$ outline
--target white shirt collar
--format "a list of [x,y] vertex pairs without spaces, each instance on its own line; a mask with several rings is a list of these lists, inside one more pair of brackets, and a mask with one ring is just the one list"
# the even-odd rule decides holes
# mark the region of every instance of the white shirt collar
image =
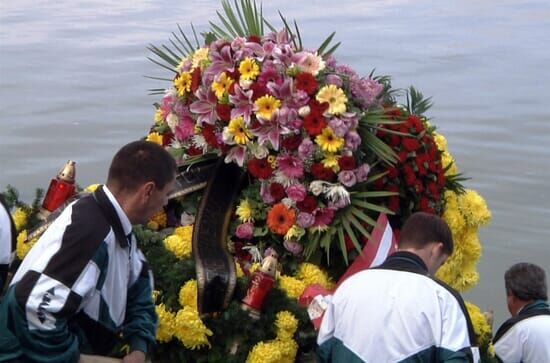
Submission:
[[132,225],[129,219],[124,211],[115,197],[105,184],[104,186],[103,184],[103,189],[109,200],[115,209],[122,225],[125,235],[131,234],[132,230]]

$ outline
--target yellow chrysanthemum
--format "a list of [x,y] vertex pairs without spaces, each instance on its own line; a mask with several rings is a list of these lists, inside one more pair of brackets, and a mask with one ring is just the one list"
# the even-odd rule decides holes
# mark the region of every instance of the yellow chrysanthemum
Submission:
[[174,335],[176,327],[176,314],[173,313],[167,310],[164,304],[160,304],[155,307],[159,320],[157,331],[156,340],[160,342],[165,343],[171,341]]
[[271,95],[265,95],[255,100],[256,111],[256,115],[264,119],[271,120],[273,113],[280,108],[282,102]]
[[446,138],[442,135],[437,133],[434,133],[434,140],[436,143],[439,150],[444,152],[448,150],[448,146]]
[[209,49],[210,48],[206,47],[204,48],[200,48],[196,50],[192,57],[192,68],[201,67],[201,71],[209,61]]
[[197,282],[195,279],[191,279],[184,284],[180,290],[179,295],[179,302],[182,307],[189,306],[197,310]]
[[249,269],[249,272],[252,273],[258,270],[261,266],[261,264],[257,262],[256,262],[252,264]]
[[92,193],[103,184],[95,183],[97,184],[91,184],[87,186],[84,190],[85,192]]
[[27,238],[27,230],[23,230],[17,235],[16,253],[19,258],[19,259],[23,260],[24,258],[28,253],[34,245],[38,239],[36,238],[29,241],[25,242]]
[[157,132],[153,132],[149,133],[146,139],[146,141],[153,142],[158,144],[162,146],[163,144],[163,136]]
[[250,141],[253,135],[248,129],[244,121],[243,115],[230,120],[229,124],[227,127],[228,132],[232,135],[234,139],[237,144],[245,144]]
[[326,85],[319,90],[316,97],[317,101],[321,102],[325,102],[329,104],[328,112],[334,115],[338,115],[346,112],[347,107],[346,104],[348,100],[343,90],[335,85]]
[[320,135],[317,135],[315,139],[316,142],[324,152],[330,153],[334,153],[340,150],[344,146],[345,142],[344,138],[338,137],[330,127],[325,127]]
[[260,73],[260,69],[257,63],[253,58],[248,57],[241,61],[241,62],[239,66],[240,79],[247,80],[255,80],[256,78]]
[[187,93],[191,92],[192,78],[192,76],[190,72],[183,72],[178,75],[174,81],[174,85],[180,97],[184,96]]
[[279,288],[283,290],[287,295],[288,297],[297,299],[301,296],[307,285],[302,281],[294,277],[283,275],[281,275],[278,280],[278,284]]
[[237,278],[240,278],[245,276],[245,275],[242,269],[240,264],[237,262],[235,262],[236,274]]
[[292,339],[298,327],[298,321],[292,313],[288,311],[280,311],[276,316],[275,324],[277,329],[277,339],[283,340],[287,340]]
[[325,158],[321,161],[324,167],[327,168],[331,169],[335,172],[337,173],[340,169],[339,163],[338,161],[341,155],[333,154],[330,153],[325,155]]
[[231,86],[234,82],[235,81],[224,72],[222,72],[218,79],[212,83],[212,89],[215,93],[218,99],[219,99],[223,98],[224,94],[229,91]]
[[257,343],[250,352],[245,363],[291,363],[295,361],[298,348],[298,344],[293,339],[283,340],[276,339],[271,341]]
[[254,211],[250,202],[248,199],[245,199],[241,201],[236,210],[236,213],[238,217],[241,221],[245,223],[248,222],[253,222],[254,220]]
[[461,194],[458,199],[458,206],[462,214],[464,215],[466,223],[470,226],[474,226],[475,227],[486,224],[491,220],[491,212],[488,207],[485,200],[474,190],[467,189],[465,193]]
[[177,312],[175,319],[175,331],[174,336],[183,343],[186,348],[194,350],[206,346],[210,347],[208,337],[213,335],[212,331],[206,327],[200,318],[197,310],[189,306],[186,306]]
[[172,252],[176,257],[181,258],[189,257],[192,252],[192,244],[190,240],[188,240],[177,234],[173,234],[164,239],[164,244],[165,248]]
[[159,106],[156,111],[154,117],[154,119],[155,123],[159,124],[164,122],[166,116],[163,111]]
[[25,213],[25,210],[21,208],[17,208],[14,212],[12,216],[15,226],[17,231],[21,231],[27,223],[28,221],[28,215],[26,211]]
[[465,303],[469,314],[471,318],[475,333],[478,337],[479,346],[484,346],[490,342],[492,335],[492,330],[490,325],[486,317],[478,306],[470,302],[466,301]]
[[147,224],[148,227],[153,230],[158,230],[166,227],[167,223],[167,216],[164,210],[162,209],[151,218],[151,219]]
[[325,288],[331,290],[334,286],[334,284],[326,272],[322,270],[317,266],[313,264],[309,263],[302,263],[299,268],[297,273],[295,277],[301,280],[308,286],[312,284],[320,284]]

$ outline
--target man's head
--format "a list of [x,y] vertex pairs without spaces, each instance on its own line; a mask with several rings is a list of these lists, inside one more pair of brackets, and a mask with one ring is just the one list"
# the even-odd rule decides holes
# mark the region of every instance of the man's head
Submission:
[[435,215],[422,212],[418,212],[411,215],[405,223],[400,233],[399,240],[399,249],[409,251],[418,255],[426,264],[431,275],[434,275],[440,267],[452,253],[454,247],[452,234],[446,222],[441,218]]
[[516,315],[523,306],[535,300],[548,300],[547,288],[545,272],[542,268],[534,264],[528,263],[517,263],[509,268],[505,273],[504,277],[507,296],[508,309],[512,315]]
[[145,141],[136,141],[123,146],[114,156],[108,174],[107,185],[119,202],[133,224],[145,223],[167,203],[167,197],[174,189],[177,166],[173,157],[163,148],[157,144]]

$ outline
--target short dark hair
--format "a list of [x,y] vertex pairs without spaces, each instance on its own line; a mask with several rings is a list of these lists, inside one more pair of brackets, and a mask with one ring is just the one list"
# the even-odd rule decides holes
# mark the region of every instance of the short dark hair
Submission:
[[448,225],[441,217],[431,214],[423,212],[416,212],[407,219],[401,230],[399,238],[399,247],[407,247],[422,248],[430,243],[437,242],[443,243],[443,250],[448,255],[452,254],[454,247],[452,233]]
[[540,299],[544,300],[548,300],[547,292],[547,288],[545,271],[540,267],[534,264],[528,263],[517,263],[509,268],[505,273],[504,277],[505,281],[505,287],[508,294],[512,294],[518,298],[525,301],[536,300]]
[[122,147],[114,156],[109,169],[107,183],[123,189],[134,190],[146,182],[153,181],[156,187],[161,189],[175,177],[177,166],[174,158],[161,146],[152,142],[140,140],[132,142]]

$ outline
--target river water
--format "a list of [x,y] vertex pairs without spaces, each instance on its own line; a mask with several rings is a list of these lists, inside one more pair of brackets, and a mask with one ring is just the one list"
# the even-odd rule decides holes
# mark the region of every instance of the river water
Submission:
[[[272,23],[279,24],[275,10],[280,8],[287,17],[298,19],[305,45],[315,49],[332,30],[337,30],[336,40],[343,42],[336,54],[339,61],[349,64],[365,75],[375,68],[377,73],[393,75],[393,86],[403,88],[414,85],[426,95],[432,96],[435,105],[428,113],[445,136],[461,170],[470,178],[466,185],[477,190],[486,198],[493,213],[493,222],[481,231],[484,253],[479,265],[481,282],[465,296],[485,309],[495,309],[497,325],[507,317],[502,275],[510,264],[521,261],[537,263],[550,272],[550,160],[550,112],[548,107],[550,72],[547,68],[550,63],[550,2],[543,0],[512,1],[338,0],[299,1],[281,0],[266,3],[263,10]],[[179,23],[187,31],[191,22],[201,31],[219,8],[218,1],[110,0],[1,0],[0,8],[0,189],[11,183],[20,189],[23,199],[30,200],[35,187],[47,187],[49,180],[69,158],[77,161],[77,180],[82,185],[104,181],[110,158],[121,145],[144,135],[152,122],[154,110],[152,105],[159,98],[148,95],[147,89],[165,87],[164,83],[147,79],[144,75],[165,75],[159,68],[148,61],[147,44],[164,44]]]

